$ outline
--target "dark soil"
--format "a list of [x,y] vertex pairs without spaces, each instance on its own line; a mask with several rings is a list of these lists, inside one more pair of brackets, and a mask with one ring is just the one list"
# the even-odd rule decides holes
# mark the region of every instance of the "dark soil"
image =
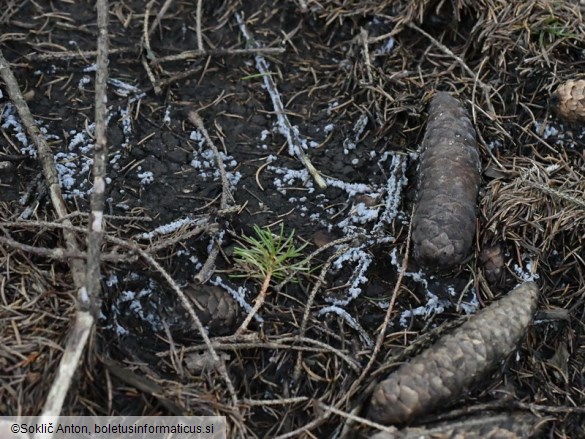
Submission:
[[[199,333],[163,276],[132,252],[107,241],[103,252],[119,251],[119,258],[102,263],[101,316],[75,386],[70,392],[63,413],[228,415],[231,435],[274,437],[300,429],[295,437],[337,437],[347,419],[323,411],[329,406],[364,414],[371,386],[461,316],[484,306],[523,280],[537,279],[542,293],[542,311],[567,310],[567,319],[540,320],[532,326],[517,353],[454,406],[501,411],[528,409],[548,420],[542,437],[577,437],[583,426],[583,348],[585,209],[519,182],[523,173],[557,164],[559,171],[541,172],[536,182],[583,200],[584,130],[556,119],[548,104],[551,90],[583,70],[584,34],[579,7],[570,2],[522,1],[506,9],[490,1],[413,2],[230,0],[203,3],[202,30],[205,53],[174,62],[163,58],[197,49],[196,1],[175,0],[149,39],[157,60],[149,62],[157,87],[150,81],[142,61],[148,59],[141,47],[146,1],[110,1],[110,47],[108,105],[107,233],[145,248],[191,296],[208,305],[196,311],[213,337],[231,336],[248,313],[226,291],[239,289],[250,306],[260,289],[253,276],[235,277],[234,251],[257,225],[278,233],[281,222],[306,256],[321,248],[311,262],[311,275],[301,273],[281,288],[273,281],[266,302],[248,328],[255,337],[248,345],[221,347],[223,339],[216,340],[242,406],[235,410],[221,377],[213,367],[192,367],[188,359],[207,353]],[[0,48],[10,63],[30,108],[54,152],[62,190],[75,224],[87,228],[93,144],[95,56],[80,53],[96,49],[97,32],[94,2],[12,0],[0,15]],[[398,274],[407,252],[407,234],[416,193],[418,148],[423,136],[427,102],[435,90],[449,91],[465,103],[478,133],[482,163],[482,190],[476,243],[471,259],[454,273],[422,272],[412,256],[399,286]],[[74,309],[75,292],[66,260],[56,261],[2,244],[0,335],[0,380],[12,390],[0,397],[0,414],[39,414],[51,384]],[[56,221],[38,159],[1,81],[0,203],[1,235],[40,248],[63,247],[60,229],[31,221]],[[289,120],[307,146],[304,152],[329,185],[321,190],[289,147],[255,56],[265,59]],[[105,357],[164,387],[165,397],[132,388],[104,365]],[[228,212],[221,209],[222,182],[210,144],[188,118],[196,110],[223,159],[229,182]],[[381,351],[371,373],[352,388],[368,362],[395,287],[399,293]],[[501,249],[503,275],[491,276],[477,256],[490,245]],[[224,53],[248,47],[236,17],[239,13],[260,48],[283,48],[283,53]],[[214,269],[200,286],[193,283],[215,242],[221,248]],[[300,325],[314,286],[318,286],[304,335]],[[216,228],[192,236],[194,219]],[[193,221],[165,232],[157,227],[186,219]],[[209,305],[215,297],[226,302],[226,313]],[[318,280],[321,269],[337,251],[332,267]],[[151,26],[163,2],[155,2],[149,20]],[[272,405],[263,402],[294,397],[306,398]],[[66,50],[74,53],[58,60],[50,57]],[[18,218],[32,222],[30,226],[13,224]],[[19,336],[29,341],[16,348]],[[337,246],[323,247],[341,238]]]

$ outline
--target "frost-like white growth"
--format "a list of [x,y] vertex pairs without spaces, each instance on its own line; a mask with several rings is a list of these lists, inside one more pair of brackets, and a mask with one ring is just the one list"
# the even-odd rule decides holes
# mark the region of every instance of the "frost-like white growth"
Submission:
[[78,89],[81,90],[85,90],[85,85],[89,84],[91,82],[91,78],[89,76],[85,75],[79,80],[78,85]]
[[338,225],[341,229],[346,230],[352,224],[359,224],[364,225],[377,219],[379,214],[379,207],[370,207],[366,206],[363,202],[359,202],[353,206],[348,217],[338,223]]
[[196,130],[192,131],[191,132],[189,138],[194,141],[198,142],[198,144],[199,148],[203,148],[202,147],[205,142],[205,138],[200,131]]
[[395,43],[395,42],[394,38],[390,37],[389,37],[380,48],[374,50],[373,54],[374,58],[375,56],[384,55],[390,53],[394,47]]
[[171,105],[167,105],[163,118],[163,124],[167,125],[171,123],[170,113],[171,109]]
[[365,194],[374,192],[373,188],[369,185],[361,183],[349,183],[333,178],[326,178],[326,182],[328,186],[335,187],[343,190],[349,194],[352,197],[358,194]]
[[[414,281],[423,285],[425,289],[428,289],[428,282],[425,274],[421,269],[417,272],[409,272],[407,271],[403,272],[403,276],[410,278]],[[402,263],[398,261],[397,248],[394,248],[390,253],[390,261],[393,266],[400,272],[402,271]]]
[[503,143],[499,140],[493,140],[488,143],[487,146],[491,152],[492,151],[501,148],[502,144]]
[[33,147],[29,147],[28,139],[25,132],[24,128],[21,123],[20,120],[16,114],[16,111],[14,107],[10,102],[4,108],[1,119],[2,121],[2,128],[5,129],[11,128],[13,132],[15,137],[19,142],[22,146],[21,151],[22,155],[27,153],[33,157],[36,157],[36,149]]
[[560,168],[560,165],[558,164],[551,164],[545,168],[545,171],[550,174],[551,173],[555,171]]
[[[249,292],[245,287],[241,286],[236,290],[232,288],[223,281],[221,277],[217,276],[215,278],[208,281],[213,285],[220,287],[230,294],[233,298],[247,314],[252,311],[253,307],[246,301],[246,297]],[[253,316],[257,322],[262,323],[264,322],[263,318],[257,313]]]
[[543,139],[547,139],[551,137],[557,137],[564,138],[564,134],[558,134],[562,131],[564,131],[564,127],[560,124],[559,128],[558,128],[551,124],[545,122],[544,127],[542,123],[535,121],[534,124],[534,131],[538,134],[542,133]]
[[97,64],[94,63],[89,66],[84,68],[83,71],[84,73],[95,72],[97,69]]
[[132,133],[132,121],[129,112],[129,108],[127,107],[125,108],[120,108],[119,113],[121,120],[122,128],[125,139],[125,143],[121,146],[126,148],[129,143],[130,137]]
[[268,136],[270,133],[271,132],[265,129],[266,130],[262,130],[260,134],[260,141],[265,141]]
[[354,150],[368,123],[368,116],[363,112],[355,123],[353,129],[353,138],[346,138],[343,143],[344,153],[346,156],[350,150]]
[[407,319],[414,316],[423,316],[425,320],[429,317],[436,314],[440,314],[444,312],[446,308],[450,307],[450,302],[444,300],[440,300],[436,295],[429,291],[426,292],[427,299],[426,305],[415,308],[411,310],[406,310],[401,313],[400,322],[401,327],[407,327]]
[[374,231],[380,231],[384,225],[390,225],[400,213],[399,207],[401,202],[402,194],[402,190],[408,183],[406,176],[407,160],[402,156],[395,154],[392,158],[389,171],[389,176],[386,185],[386,190],[385,209],[381,216],[379,221],[374,228]]
[[137,177],[141,179],[140,184],[144,186],[147,185],[151,184],[154,180],[154,176],[152,172],[150,171],[144,171],[146,172],[139,173],[138,172]]
[[474,314],[478,311],[480,305],[475,288],[471,289],[472,298],[470,302],[462,302],[458,305],[467,315]]
[[334,125],[332,124],[327,124],[323,129],[324,133],[327,134],[328,134],[333,131],[334,127]]
[[355,299],[361,294],[362,290],[359,285],[367,284],[368,278],[364,275],[373,261],[373,257],[360,248],[355,248],[351,248],[334,261],[333,267],[339,270],[345,261],[357,262],[351,277],[350,285],[347,291],[346,290],[347,295],[345,299],[330,298],[326,300],[336,306],[340,307],[345,306]]
[[135,86],[127,83],[121,80],[113,78],[109,78],[108,83],[116,88],[115,92],[120,96],[126,97],[132,94],[136,94],[141,92],[141,90]]
[[367,333],[359,323],[356,319],[355,319],[345,310],[334,305],[323,308],[319,311],[318,315],[325,315],[331,313],[335,313],[348,323],[348,325],[357,331],[363,343],[368,347],[373,346],[373,342]]
[[76,161],[78,156],[73,153],[66,153],[60,152],[55,154],[55,165],[58,176],[59,183],[62,188],[69,190],[71,190],[74,185],[76,181],[75,176],[77,168]]
[[174,221],[170,223],[158,226],[154,230],[137,235],[136,239],[143,240],[148,240],[161,235],[166,235],[174,232],[178,230],[182,227],[186,225],[197,225],[202,224],[204,220],[200,219],[194,219],[190,217],[186,217]]
[[[190,135],[190,139],[198,142],[198,146],[197,150],[193,152],[193,157],[190,165],[201,172],[197,175],[204,180],[220,181],[221,175],[217,165],[215,154],[211,148],[203,149],[205,142],[205,138],[197,131],[192,131]],[[228,182],[232,192],[236,190],[238,184],[242,177],[241,173],[233,170],[238,164],[236,160],[231,155],[226,155],[223,151],[219,151],[220,157],[224,165]]]
[[513,269],[516,274],[522,281],[527,282],[534,281],[540,278],[540,277],[536,271],[534,264],[534,262],[530,257],[530,255],[522,254],[522,259],[525,264],[524,268],[516,264],[513,265]]
[[308,189],[308,193],[310,194],[314,192],[313,182],[308,171],[305,169],[296,170],[272,166],[268,166],[268,170],[272,171],[277,174],[283,176],[280,178],[275,178],[273,182],[277,190],[284,195],[286,195],[286,188],[294,186],[296,180],[302,182],[303,186]]
[[332,113],[339,105],[338,101],[336,101],[329,103],[326,112],[328,116],[331,116]]

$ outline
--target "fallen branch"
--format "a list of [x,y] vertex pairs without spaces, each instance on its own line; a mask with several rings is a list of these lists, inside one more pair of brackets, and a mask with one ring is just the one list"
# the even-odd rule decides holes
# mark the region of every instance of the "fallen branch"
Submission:
[[[100,271],[100,261],[103,230],[103,208],[105,201],[105,171],[107,155],[106,122],[107,113],[106,102],[106,89],[108,57],[108,0],[97,0],[98,47],[95,100],[96,142],[94,152],[94,190],[92,194],[90,203],[91,209],[89,220],[88,249],[88,258],[86,267],[85,284],[78,289],[77,302],[78,308],[73,329],[68,339],[57,373],[46,400],[39,422],[49,422],[55,417],[60,415],[64,400],[69,390],[73,376],[80,362],[81,357],[99,311]],[[52,437],[54,433],[49,433],[48,438]]]

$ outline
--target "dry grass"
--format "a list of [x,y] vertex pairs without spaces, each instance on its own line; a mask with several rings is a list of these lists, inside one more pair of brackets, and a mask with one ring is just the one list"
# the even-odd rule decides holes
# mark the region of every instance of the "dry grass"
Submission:
[[[231,49],[245,47],[234,14],[244,12],[248,25],[265,48],[285,47],[287,55],[266,51],[273,77],[279,85],[286,111],[306,129],[327,120],[343,128],[311,154],[316,168],[327,175],[329,160],[324,151],[344,142],[362,113],[371,121],[359,141],[379,152],[413,152],[421,140],[425,105],[435,89],[453,92],[469,107],[478,133],[484,172],[477,249],[496,244],[504,248],[507,276],[500,286],[490,285],[473,262],[460,275],[478,287],[483,300],[500,295],[520,278],[515,265],[526,271],[528,261],[540,277],[542,311],[566,309],[570,319],[535,323],[520,348],[518,358],[469,396],[463,414],[528,409],[541,416],[550,416],[546,434],[554,438],[575,437],[582,431],[585,302],[585,160],[581,127],[565,125],[564,139],[546,135],[542,127],[555,122],[548,107],[548,97],[558,84],[584,72],[585,28],[577,1],[432,0],[387,2],[326,0],[245,2],[226,0],[214,10],[204,5],[202,23],[204,48],[166,62],[164,56],[176,56],[182,21],[196,28],[195,2],[177,0],[169,8],[149,41],[160,62],[149,62],[148,95],[132,107],[132,123],[149,128],[162,106],[195,107],[204,115],[228,114],[234,121],[247,115],[232,113],[231,104],[269,114],[273,111],[260,84],[249,79],[258,73],[251,63],[255,53],[230,53]],[[63,413],[120,413],[122,409],[143,414],[217,414],[229,416],[232,437],[328,437],[343,431],[346,437],[370,431],[349,415],[360,415],[374,384],[435,334],[428,328],[437,323],[440,333],[454,316],[445,315],[404,329],[392,322],[374,370],[357,388],[353,385],[368,363],[372,350],[343,319],[318,316],[324,296],[335,297],[345,291],[351,275],[326,270],[319,279],[303,276],[299,287],[274,292],[263,305],[265,321],[263,331],[236,338],[211,337],[211,344],[226,367],[234,387],[233,392],[214,364],[194,325],[189,326],[187,341],[175,340],[171,333],[150,338],[155,351],[146,355],[137,348],[148,339],[141,333],[134,344],[120,341],[98,326]],[[0,251],[0,414],[40,413],[75,310],[75,293],[66,257],[55,259],[3,241]],[[68,61],[46,60],[23,56],[67,49],[72,25],[57,9],[70,3],[12,1],[0,18],[0,44],[24,91],[35,91],[30,104],[35,115],[71,130],[54,107],[49,114],[38,114],[63,95],[80,118],[94,97],[76,88],[82,56],[72,53]],[[154,273],[155,269],[139,251],[156,258],[173,277],[185,274],[173,264],[179,249],[208,247],[209,236],[247,212],[218,214],[218,199],[205,193],[196,203],[197,214],[210,215],[214,227],[201,235],[182,228],[168,239],[169,247],[140,243],[135,232],[152,230],[139,211],[128,212],[133,219],[109,219],[104,241],[102,271]],[[62,227],[41,195],[32,205],[32,216],[21,224],[13,222],[24,209],[16,200],[39,169],[31,159],[18,167],[17,195],[0,203],[0,236],[45,250],[63,247]],[[137,51],[144,26],[144,2],[112,1],[110,66],[113,77],[147,77]],[[385,259],[391,248],[404,253],[407,230],[398,218],[386,228],[397,240],[389,245],[367,244],[366,252],[380,258],[377,267],[387,283],[371,281],[386,301],[398,275]],[[375,340],[384,314],[375,304],[376,294],[368,292],[349,308],[362,330]],[[94,51],[96,33],[89,15],[86,22],[77,24],[79,51]],[[0,162],[20,152],[14,133],[4,128],[0,140]],[[405,280],[398,290],[400,309],[417,306],[414,284]],[[86,219],[76,215],[71,229],[80,244],[85,242]],[[218,268],[230,269],[228,245],[219,252]],[[30,74],[37,69],[46,72],[54,61],[60,69],[56,77]],[[323,246],[315,259],[323,264],[337,250]],[[230,129],[208,123],[210,136],[221,138]],[[308,310],[306,297],[316,281],[322,287]],[[215,81],[225,85],[225,95],[205,94]],[[87,211],[87,203],[68,201],[69,211]],[[252,133],[239,137],[238,148],[250,146]],[[106,311],[115,292],[103,285]],[[146,159],[130,159],[124,171],[129,172]],[[185,140],[190,130],[179,123],[173,127]],[[387,54],[381,50],[391,35],[396,42]],[[71,8],[72,20],[88,12]],[[410,212],[409,198],[402,200],[403,211]],[[148,197],[139,186],[127,190]],[[300,238],[311,241],[310,226]],[[290,378],[296,366],[300,370],[297,381]],[[147,145],[147,128],[138,140]],[[151,277],[166,286],[163,274]],[[117,363],[103,363],[102,357],[113,357]],[[406,172],[414,182],[415,165]],[[30,16],[45,18],[28,25]],[[232,148],[216,141],[219,151]],[[3,185],[4,195],[16,189]],[[256,186],[251,173],[248,188]]]

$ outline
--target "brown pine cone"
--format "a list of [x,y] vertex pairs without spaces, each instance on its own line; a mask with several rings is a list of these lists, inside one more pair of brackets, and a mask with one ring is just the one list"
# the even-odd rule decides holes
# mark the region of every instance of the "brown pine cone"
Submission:
[[538,288],[534,282],[527,282],[518,286],[504,297],[478,313],[453,332],[443,337],[434,345],[398,369],[385,380],[378,384],[374,390],[368,415],[370,419],[383,424],[403,423],[442,407],[458,398],[497,364],[512,352],[525,331],[532,318],[537,306]]
[[585,80],[569,80],[562,84],[561,84],[553,94],[551,98],[551,105],[559,117],[571,122],[585,122]]
[[423,141],[420,162],[418,192],[415,210],[412,221],[412,236],[414,257],[423,267],[436,271],[447,271],[464,262],[469,257],[475,233],[480,176],[479,172],[480,162],[475,130],[465,110],[459,101],[445,92],[438,92],[433,98],[430,104],[428,121]]

